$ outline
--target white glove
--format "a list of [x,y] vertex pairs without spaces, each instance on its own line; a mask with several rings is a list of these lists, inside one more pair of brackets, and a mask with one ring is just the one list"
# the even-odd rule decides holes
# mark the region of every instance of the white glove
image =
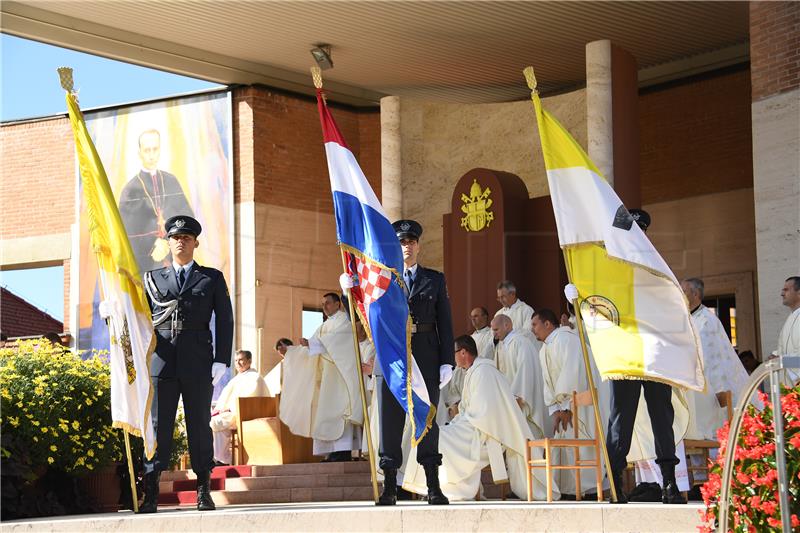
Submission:
[[112,317],[117,309],[117,302],[114,300],[104,300],[99,303],[98,312],[101,318],[101,319],[105,320]]
[[224,376],[226,372],[228,367],[223,363],[217,362],[213,362],[211,370],[212,386],[216,386]]
[[567,300],[571,303],[579,297],[578,289],[574,284],[570,283],[564,286],[564,293]]
[[354,287],[353,277],[346,273],[342,273],[339,279],[341,288],[345,292]]
[[440,383],[439,388],[442,389],[448,384],[451,379],[453,375],[453,370],[452,366],[448,364],[440,365]]

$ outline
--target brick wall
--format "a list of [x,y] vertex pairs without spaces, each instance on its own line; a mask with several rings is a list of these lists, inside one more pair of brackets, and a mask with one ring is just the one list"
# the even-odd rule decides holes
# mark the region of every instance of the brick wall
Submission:
[[[316,101],[286,94],[259,87],[243,88],[236,99],[246,105],[247,109],[239,108],[241,125],[251,122],[253,146],[253,185],[252,198],[256,202],[331,213],[333,209],[326,161]],[[376,194],[380,197],[380,119],[378,110],[362,112],[331,105],[332,113],[348,145],[360,163]],[[243,144],[239,154],[245,157]],[[249,196],[242,194],[242,202]]]
[[69,232],[75,216],[74,200],[75,196],[75,163],[71,129],[67,118],[57,118],[38,121],[4,125],[0,130],[0,196],[4,199],[2,213],[0,217],[0,238],[16,238]]
[[710,74],[642,92],[639,99],[641,150],[640,166],[642,194],[642,205],[695,196],[752,187],[753,181],[750,82],[750,69],[739,68]]
[[750,2],[750,52],[753,71],[759,73],[752,78],[752,100],[757,101],[769,96],[792,90],[800,87],[800,2]]

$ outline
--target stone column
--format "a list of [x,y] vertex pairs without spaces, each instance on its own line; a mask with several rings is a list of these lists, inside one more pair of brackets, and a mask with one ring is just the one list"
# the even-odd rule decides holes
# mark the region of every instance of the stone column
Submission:
[[640,207],[641,201],[639,170],[638,82],[637,65],[633,56],[607,39],[586,44],[587,110],[588,153],[594,163],[612,185],[628,208]]
[[401,145],[400,96],[388,96],[381,99],[381,150],[382,204],[390,221],[402,218],[402,175],[401,168],[402,160]]
[[753,165],[759,316],[761,354],[763,359],[776,349],[778,333],[789,311],[781,302],[780,291],[787,277],[800,275],[800,46],[800,2],[750,2],[750,51],[751,58]]

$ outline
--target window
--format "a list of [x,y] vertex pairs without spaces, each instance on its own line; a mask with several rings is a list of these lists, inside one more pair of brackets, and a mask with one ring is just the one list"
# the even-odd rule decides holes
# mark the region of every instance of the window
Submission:
[[302,328],[302,337],[307,338],[311,337],[323,322],[323,313],[320,309],[304,308],[302,312],[301,324]]

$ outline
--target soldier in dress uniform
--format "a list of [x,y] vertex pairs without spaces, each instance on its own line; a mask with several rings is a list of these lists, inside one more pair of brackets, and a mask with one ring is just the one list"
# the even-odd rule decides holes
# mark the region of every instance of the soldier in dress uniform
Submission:
[[[213,386],[222,379],[230,364],[233,334],[233,316],[231,300],[223,274],[218,270],[198,265],[193,259],[194,250],[199,246],[198,238],[202,228],[198,221],[189,216],[180,215],[169,218],[164,225],[172,257],[170,266],[146,272],[144,281],[153,317],[157,342],[151,365],[153,392],[151,412],[157,439],[157,450],[152,460],[145,459],[145,498],[140,513],[154,513],[157,509],[160,473],[168,468],[178,401],[182,395],[184,407],[191,465],[197,477],[197,510],[215,510],[215,505],[210,494],[210,474],[214,465],[212,431],[209,427]],[[215,316],[213,338],[210,326],[212,312]]]
[[[445,278],[443,273],[417,265],[417,256],[420,250],[419,239],[423,231],[420,224],[412,220],[401,220],[394,223],[393,227],[402,246],[405,266],[404,280],[408,290],[408,303],[412,324],[412,334],[411,347],[413,356],[423,376],[432,406],[437,406],[440,392],[440,385],[446,384],[452,376],[454,361],[454,348],[451,313]],[[384,490],[379,500],[378,505],[395,505],[397,497],[396,472],[403,462],[402,439],[406,413],[395,399],[384,380],[381,390],[380,414],[381,424],[380,465],[385,477]],[[424,468],[427,481],[429,504],[440,505],[450,503],[439,487],[438,468],[442,462],[442,457],[438,450],[439,429],[434,419],[431,427],[417,446],[417,460]]]

